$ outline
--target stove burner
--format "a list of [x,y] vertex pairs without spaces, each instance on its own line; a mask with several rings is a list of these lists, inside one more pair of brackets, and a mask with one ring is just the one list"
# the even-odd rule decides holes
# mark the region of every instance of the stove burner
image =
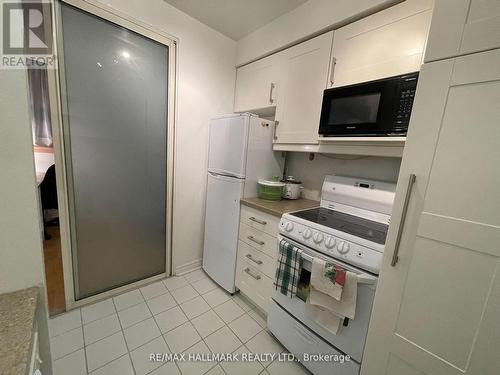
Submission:
[[329,209],[320,207],[291,213],[289,214],[333,229],[335,229],[376,243],[384,245],[386,238],[388,229],[388,225]]

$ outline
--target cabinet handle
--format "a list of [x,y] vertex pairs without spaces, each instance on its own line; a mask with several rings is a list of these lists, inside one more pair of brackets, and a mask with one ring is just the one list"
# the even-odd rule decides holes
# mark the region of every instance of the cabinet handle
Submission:
[[250,260],[259,265],[260,265],[264,262],[263,261],[254,259],[251,254],[246,254],[246,257]]
[[416,174],[410,174],[406,193],[402,211],[400,222],[397,234],[395,246],[391,262],[391,266],[395,267],[398,261],[398,256],[400,245],[402,235],[407,214],[409,202],[412,192],[413,187],[416,179]]
[[251,241],[252,241],[258,244],[259,245],[264,245],[265,243],[266,242],[255,239],[253,236],[248,236],[247,238]]
[[333,86],[334,82],[334,76],[335,68],[337,60],[335,57],[332,57],[330,70],[330,74],[329,79],[330,87]]
[[274,129],[273,138],[275,142],[278,138],[277,133],[277,128],[279,124],[279,121],[275,120],[274,123]]
[[250,217],[249,220],[256,222],[263,225],[266,225],[267,223],[266,221],[260,220],[254,217]]
[[269,103],[272,104],[274,103],[273,95],[274,87],[275,89],[275,85],[276,84],[272,83],[270,85],[269,99]]
[[249,268],[245,268],[247,269],[244,269],[245,274],[246,273],[253,278],[257,280],[260,280],[262,276],[253,274]]

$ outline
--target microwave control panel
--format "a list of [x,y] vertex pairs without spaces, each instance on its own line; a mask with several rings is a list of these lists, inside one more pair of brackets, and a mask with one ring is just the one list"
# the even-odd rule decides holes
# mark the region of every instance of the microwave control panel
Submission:
[[409,120],[412,108],[414,98],[416,89],[407,89],[400,92],[399,102],[399,106],[397,110],[396,117],[396,123],[407,123]]

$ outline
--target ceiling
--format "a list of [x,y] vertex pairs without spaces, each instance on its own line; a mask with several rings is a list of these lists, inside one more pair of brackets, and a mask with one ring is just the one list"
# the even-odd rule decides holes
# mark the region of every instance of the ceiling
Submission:
[[294,9],[308,0],[163,0],[185,13],[234,40],[238,40],[282,15]]

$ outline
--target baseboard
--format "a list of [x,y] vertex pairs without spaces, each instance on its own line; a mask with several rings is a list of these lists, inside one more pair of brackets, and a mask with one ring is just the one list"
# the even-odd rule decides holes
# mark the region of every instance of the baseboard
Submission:
[[173,271],[174,275],[179,275],[177,276],[183,275],[201,268],[202,264],[202,260],[201,258],[191,262],[183,264],[183,265],[178,266],[177,265]]

